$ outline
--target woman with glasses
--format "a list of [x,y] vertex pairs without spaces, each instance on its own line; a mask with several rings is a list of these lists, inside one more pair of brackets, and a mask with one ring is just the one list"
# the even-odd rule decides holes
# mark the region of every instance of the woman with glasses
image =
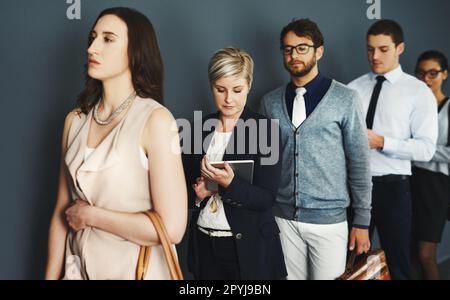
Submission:
[[426,279],[434,280],[439,279],[439,275],[436,260],[437,245],[441,240],[446,221],[450,197],[449,170],[450,158],[449,135],[449,125],[450,103],[449,98],[442,92],[442,86],[448,77],[448,61],[443,53],[436,51],[427,51],[422,54],[417,61],[416,70],[416,77],[425,82],[435,95],[438,106],[439,113],[438,118],[439,132],[436,150],[435,154],[430,162],[414,162],[413,167],[412,185],[413,213],[413,225],[414,237],[417,243],[417,253],[424,277]]

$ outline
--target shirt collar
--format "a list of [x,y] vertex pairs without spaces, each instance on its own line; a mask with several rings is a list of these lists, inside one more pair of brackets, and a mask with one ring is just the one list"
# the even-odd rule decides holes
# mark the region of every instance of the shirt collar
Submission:
[[[306,93],[310,95],[314,94],[315,91],[319,86],[321,82],[324,77],[320,74],[322,73],[318,73],[313,79],[304,86],[302,86],[306,89]],[[292,81],[289,82],[289,86],[295,93],[295,89],[298,88]]]
[[376,74],[372,72],[371,71],[370,76],[371,80],[376,80],[376,77],[379,76],[384,76],[388,82],[389,81],[392,85],[393,84],[398,81],[403,73],[403,71],[401,65],[398,66],[398,67],[391,71],[385,74]]

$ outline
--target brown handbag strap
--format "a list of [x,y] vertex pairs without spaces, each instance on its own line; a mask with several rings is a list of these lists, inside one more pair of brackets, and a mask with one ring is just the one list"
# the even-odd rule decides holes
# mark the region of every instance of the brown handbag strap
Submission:
[[149,246],[141,246],[140,249],[137,267],[136,270],[136,280],[143,280],[147,269],[148,269],[149,260],[151,253],[151,247]]
[[[154,211],[146,211],[145,214],[152,222],[157,233],[166,259],[170,274],[171,278],[174,280],[183,280],[183,276],[181,270],[177,257],[171,243],[162,219],[159,214]],[[138,263],[136,271],[136,279],[141,280],[143,279],[147,270],[149,262],[151,251],[151,247],[147,246],[141,246]]]
[[356,250],[352,250],[349,255],[348,260],[346,264],[346,272],[352,271],[354,267],[356,259],[358,255]]
[[355,263],[357,258],[361,259],[365,259],[369,257],[371,255],[375,255],[382,251],[381,249],[371,250],[369,252],[358,255],[356,249],[350,252],[346,265],[346,272],[350,272],[354,270],[355,266]]

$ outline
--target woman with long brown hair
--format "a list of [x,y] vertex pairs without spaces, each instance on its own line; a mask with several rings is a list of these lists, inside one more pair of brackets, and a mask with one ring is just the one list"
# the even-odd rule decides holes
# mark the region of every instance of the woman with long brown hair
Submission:
[[68,114],[65,121],[62,140],[62,153],[58,194],[49,232],[48,259],[45,278],[53,279],[134,279],[140,246],[152,246],[150,265],[144,279],[166,279],[170,277],[154,226],[142,212],[151,209],[157,211],[165,224],[172,243],[177,245],[182,239],[187,224],[187,195],[179,145],[172,142],[179,139],[173,116],[162,104],[163,66],[153,26],[143,14],[128,8],[111,8],[103,11],[97,19],[89,37],[86,89],[79,95],[77,108]]

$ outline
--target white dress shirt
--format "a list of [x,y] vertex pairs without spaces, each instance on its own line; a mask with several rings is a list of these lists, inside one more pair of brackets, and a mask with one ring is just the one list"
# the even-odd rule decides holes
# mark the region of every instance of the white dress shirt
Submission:
[[[438,133],[437,104],[434,96],[426,84],[412,76],[403,72],[401,66],[383,75],[387,79],[383,84],[375,112],[373,127],[374,133],[384,137],[384,149],[371,149],[371,169],[373,177],[391,174],[404,175],[411,175],[411,161],[429,161],[435,152]],[[361,97],[364,114],[366,116],[374,87],[376,83],[376,76],[380,75],[371,72],[352,81],[348,86],[358,92]]]
[[[201,211],[196,225],[206,228],[218,230],[231,230],[231,229],[226,217],[221,197],[218,193],[202,201],[208,201],[205,207]],[[210,162],[215,162],[222,161],[225,151],[233,132],[221,132],[215,131],[206,154]],[[218,185],[215,183],[208,183],[208,188],[211,190],[218,189]],[[213,202],[215,202],[217,209],[213,209]]]
[[429,162],[413,162],[413,166],[425,169],[430,171],[435,172],[441,173],[448,176],[449,175],[450,153],[450,147],[447,146],[448,140],[449,122],[448,113],[450,102],[450,100],[445,104],[440,111],[438,115],[439,133],[437,142],[436,151],[431,161]]

